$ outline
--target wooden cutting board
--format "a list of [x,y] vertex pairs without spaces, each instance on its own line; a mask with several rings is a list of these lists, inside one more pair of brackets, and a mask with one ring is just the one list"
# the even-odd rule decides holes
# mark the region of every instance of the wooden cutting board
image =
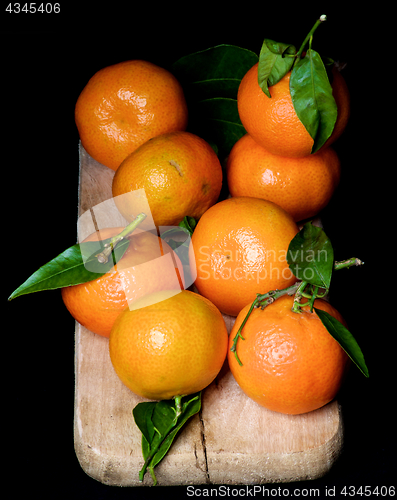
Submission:
[[[226,364],[217,378],[203,393],[201,412],[193,417],[175,441],[169,452],[155,470],[159,485],[222,484],[256,484],[294,481],[318,478],[327,473],[341,452],[343,436],[343,429],[340,407],[336,400],[322,408],[304,415],[290,416],[266,410],[245,396],[235,381]],[[133,420],[132,411],[136,404],[144,399],[135,395],[124,386],[113,370],[108,351],[108,339],[92,333],[76,322],[75,337],[75,394],[74,437],[76,454],[83,469],[92,478],[109,485],[130,486],[151,485],[151,479],[148,472],[142,484],[138,479],[138,472],[142,468],[141,435]],[[107,212],[98,215],[96,210],[88,210],[107,200],[111,203],[111,184],[114,172],[93,160],[80,145],[79,217],[84,213],[90,216],[80,220],[80,231],[88,231],[93,214],[97,216],[96,224],[105,227]],[[224,316],[229,333],[235,318]],[[126,225],[122,216],[119,220],[115,225]]]

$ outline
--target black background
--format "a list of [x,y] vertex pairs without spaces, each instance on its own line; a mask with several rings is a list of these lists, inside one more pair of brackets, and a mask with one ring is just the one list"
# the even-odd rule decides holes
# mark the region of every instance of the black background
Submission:
[[333,2],[332,8],[284,5],[218,3],[202,4],[125,6],[122,2],[98,3],[61,1],[61,14],[9,14],[4,11],[9,2],[2,2],[1,22],[2,70],[2,215],[6,226],[1,247],[6,279],[2,286],[6,320],[3,326],[4,405],[7,471],[2,483],[45,499],[59,498],[62,492],[77,500],[159,497],[168,492],[178,498],[186,495],[186,487],[149,489],[108,487],[88,477],[78,464],[73,445],[74,364],[74,320],[66,311],[58,291],[33,294],[7,303],[7,297],[34,271],[76,241],[78,169],[78,135],[74,122],[74,105],[81,90],[94,73],[105,66],[129,59],[146,59],[165,67],[183,55],[222,43],[233,44],[259,52],[264,37],[299,45],[319,15],[326,13],[329,19],[316,32],[313,48],[323,54],[348,63],[343,73],[351,91],[352,113],[348,127],[335,146],[343,164],[341,184],[323,215],[324,227],[334,246],[336,260],[357,256],[366,262],[364,268],[342,271],[334,276],[331,292],[332,302],[344,316],[363,350],[370,373],[368,381],[354,368],[340,395],[345,423],[345,447],[342,455],[329,474],[319,480],[283,485],[290,490],[317,487],[322,491],[336,485],[336,493],[346,486],[391,486],[395,481],[395,429],[392,423],[396,378],[392,371],[395,328],[390,320],[395,313],[393,247],[394,220],[393,189],[395,182],[395,146],[388,136],[393,130],[394,85],[392,45],[388,43],[387,19],[393,14],[379,8],[376,12],[349,8],[345,2]]

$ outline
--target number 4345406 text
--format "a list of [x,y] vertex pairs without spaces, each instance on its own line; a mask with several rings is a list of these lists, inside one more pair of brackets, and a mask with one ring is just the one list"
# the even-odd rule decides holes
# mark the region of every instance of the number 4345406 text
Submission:
[[12,14],[25,13],[29,14],[40,13],[48,13],[46,14],[55,13],[60,13],[60,3],[49,3],[51,2],[43,3],[38,3],[34,2],[21,4],[22,3],[13,2],[15,3],[9,3],[5,9],[8,13]]

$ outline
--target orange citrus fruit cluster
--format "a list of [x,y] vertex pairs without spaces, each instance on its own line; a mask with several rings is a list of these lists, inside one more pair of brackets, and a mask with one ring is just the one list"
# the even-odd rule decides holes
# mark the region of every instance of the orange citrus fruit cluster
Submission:
[[120,211],[130,221],[139,213],[134,198],[122,195],[144,188],[155,226],[177,225],[186,214],[199,218],[218,198],[222,184],[222,169],[218,158],[211,146],[201,138],[185,131],[188,120],[188,112],[183,90],[177,79],[167,70],[146,61],[132,60],[109,66],[97,72],[89,81],[78,98],[75,109],[75,118],[82,145],[95,160],[116,171],[112,188],[113,195]]
[[[83,146],[97,160],[115,171],[111,190],[118,210],[128,220],[135,219],[139,210],[132,199],[121,196],[144,188],[155,226],[177,225],[186,215],[198,219],[189,248],[189,262],[195,286],[194,291],[185,290],[182,264],[173,250],[158,237],[141,229],[129,236],[131,242],[124,256],[110,272],[94,281],[63,289],[63,300],[73,316],[90,330],[109,338],[109,352],[115,371],[124,384],[137,394],[150,399],[167,399],[200,391],[213,381],[227,357],[228,338],[222,313],[237,317],[231,340],[257,294],[285,288],[297,282],[287,263],[287,250],[298,229],[297,222],[313,216],[326,206],[339,182],[340,164],[337,154],[330,146],[344,130],[349,116],[349,98],[345,82],[339,72],[334,72],[332,84],[339,115],[332,135],[318,152],[311,154],[313,140],[295,114],[289,90],[290,73],[269,89],[271,98],[264,94],[257,81],[258,64],[250,69],[241,81],[237,99],[239,115],[247,133],[232,148],[226,164],[227,182],[231,197],[219,201],[223,178],[221,165],[216,153],[205,140],[187,131],[187,109],[181,86],[169,72],[143,61],[131,61],[106,68],[95,74],[81,94],[76,105],[76,121]],[[339,389],[348,365],[346,354],[325,328],[315,312],[303,311],[299,314],[291,311],[293,298],[284,296],[263,311],[257,308],[247,321],[238,347],[243,366],[239,366],[229,349],[229,365],[238,383],[247,395],[270,410],[295,414],[314,410],[331,401]],[[155,256],[172,255],[173,266],[165,273]],[[338,312],[325,302],[317,300],[316,306],[343,322]]]
[[[186,290],[182,264],[179,258],[166,242],[146,229],[154,222],[155,226],[176,226],[187,215],[199,219],[219,198],[223,177],[221,164],[213,148],[204,139],[186,131],[188,112],[182,87],[173,75],[166,70],[146,61],[134,60],[113,65],[98,71],[85,86],[76,103],[75,118],[82,145],[95,160],[115,171],[112,186],[113,197],[117,208],[127,221],[134,220],[143,207],[139,197],[122,196],[142,189],[150,209],[147,219],[128,238],[130,242],[125,254],[110,271],[95,280],[62,289],[62,299],[73,317],[90,331],[109,338],[110,357],[116,372],[125,385],[137,394],[150,399],[167,399],[200,391],[214,379],[226,359],[228,339],[225,323],[220,310],[203,296]],[[117,235],[123,228],[105,228],[89,236],[85,241],[102,240]],[[169,256],[167,267],[163,259]]]
[[236,143],[229,156],[227,164],[227,177],[229,189],[232,196],[253,196],[273,201],[289,212],[297,222],[316,216],[328,204],[339,182],[340,176],[340,162],[336,153],[330,146],[343,132],[347,124],[350,112],[349,95],[345,80],[338,70],[333,70],[332,87],[338,113],[333,132],[322,148],[312,155],[313,140],[296,114],[291,97],[289,84],[291,72],[287,73],[279,82],[269,88],[271,99],[263,92],[258,82],[258,63],[244,75],[239,88],[237,99],[239,116],[247,134]]

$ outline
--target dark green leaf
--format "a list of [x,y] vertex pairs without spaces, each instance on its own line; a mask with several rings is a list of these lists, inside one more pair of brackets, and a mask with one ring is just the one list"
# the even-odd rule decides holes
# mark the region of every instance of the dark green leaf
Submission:
[[265,39],[262,46],[259,58],[258,73],[258,82],[264,93],[271,99],[271,96],[268,87],[274,85],[284,77],[290,70],[295,59],[289,56],[296,55],[296,50],[294,46],[273,41],[269,39]]
[[308,49],[306,55],[294,67],[291,74],[290,85],[290,91],[293,104],[297,115],[314,141],[312,153],[317,152],[330,136],[334,128],[337,116],[337,107],[332,94],[332,88],[329,82],[327,72],[319,54],[312,49]]
[[183,265],[189,265],[189,250],[191,238],[190,238],[193,233],[195,227],[197,222],[194,218],[189,216],[185,216],[183,220],[182,220],[177,227],[173,227],[161,233],[161,238],[165,240],[172,249],[173,249],[180,259]]
[[237,107],[237,92],[242,78],[251,67],[258,62],[258,56],[251,51],[231,45],[220,45],[183,57],[175,62],[171,69],[182,85],[186,95],[189,108],[189,130],[217,146],[219,158],[224,158],[228,155],[234,143],[246,133],[239,118]]
[[134,419],[138,427],[142,433],[142,451],[145,462],[139,474],[140,479],[142,481],[147,468],[148,468],[155,483],[157,483],[153,469],[162,459],[168,451],[179,430],[181,430],[189,418],[200,411],[201,405],[201,391],[200,392],[181,398],[181,411],[178,416],[175,399],[156,402],[140,403],[134,408],[133,413]]
[[190,216],[185,216],[183,220],[179,223],[179,227],[180,227],[187,230],[188,231],[190,235],[192,235],[197,224],[197,223],[196,219]]
[[188,99],[193,98],[194,102],[211,97],[236,97],[239,84],[245,74],[258,60],[258,56],[254,53],[248,50],[232,45],[223,44],[182,57],[172,65],[171,70],[182,84],[187,94]]
[[216,143],[219,149],[219,155],[222,159],[227,156],[233,146],[246,132],[241,122],[239,117],[236,99],[216,98],[200,101],[196,107],[191,107],[195,116],[195,122],[191,124],[191,131],[208,141],[211,140]]
[[315,311],[327,330],[332,336],[341,346],[347,354],[365,376],[369,378],[369,373],[364,358],[363,354],[357,342],[348,329],[332,316],[328,313],[320,309],[314,308]]
[[153,424],[163,438],[169,431],[169,427],[175,425],[176,421],[175,403],[173,399],[169,400],[163,400],[156,403],[153,413],[151,417]]
[[133,410],[133,416],[136,424],[142,433],[143,436],[149,444],[152,442],[154,434],[154,429],[151,418],[155,407],[157,403],[155,402],[144,402],[137,404]]
[[142,435],[142,443],[141,441],[142,453],[143,458],[145,461],[148,457],[150,453],[151,446],[150,444],[143,434]]
[[110,270],[114,265],[123,255],[129,244],[129,240],[125,239],[120,242],[112,253],[107,263],[103,264],[99,263],[95,255],[103,250],[103,245],[111,239],[101,241],[102,245],[100,247],[98,242],[88,242],[74,245],[40,268],[34,273],[19,287],[10,295],[9,300],[25,294],[46,290],[50,290],[83,283],[96,279]]
[[330,241],[322,228],[317,227],[308,222],[303,227],[299,233],[291,240],[287,254],[287,261],[291,270],[299,280],[306,281],[315,286],[328,289],[330,285],[333,267],[334,259],[333,249]]
[[201,393],[188,397],[188,402],[183,404],[183,412],[179,417],[175,426],[169,434],[165,438],[162,442],[158,450],[154,456],[150,463],[151,468],[155,467],[162,459],[168,451],[176,435],[179,431],[185,424],[189,418],[200,411],[201,405]]

